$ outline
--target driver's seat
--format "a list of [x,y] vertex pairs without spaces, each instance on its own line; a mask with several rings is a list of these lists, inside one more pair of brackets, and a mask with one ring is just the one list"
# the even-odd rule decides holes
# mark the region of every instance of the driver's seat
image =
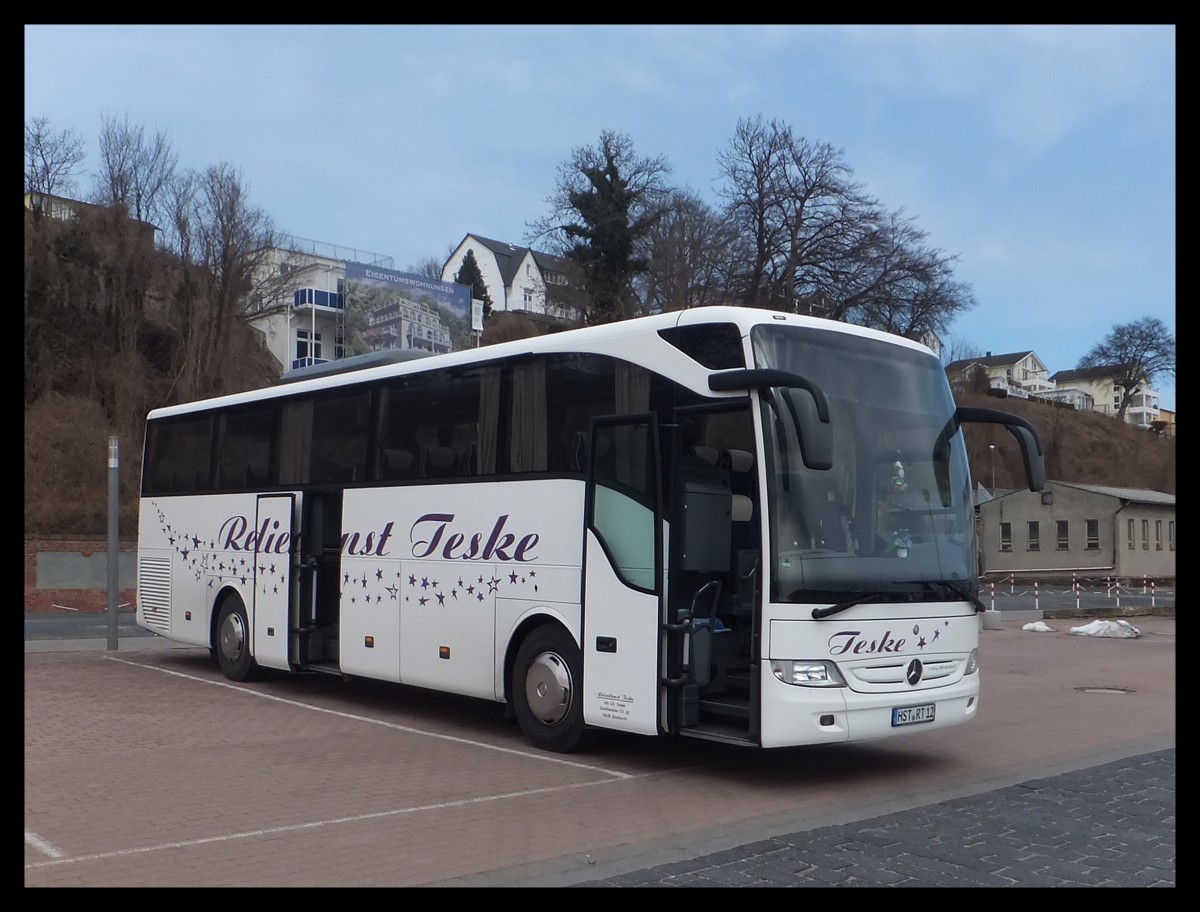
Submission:
[[805,521],[810,541],[810,547],[839,552],[853,552],[853,541],[848,512],[834,483],[826,481],[819,481],[809,484],[805,504]]

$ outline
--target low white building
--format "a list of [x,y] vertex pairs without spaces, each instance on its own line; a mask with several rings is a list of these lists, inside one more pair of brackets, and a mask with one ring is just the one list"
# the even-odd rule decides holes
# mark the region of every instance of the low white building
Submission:
[[1176,517],[1175,496],[1161,492],[1047,480],[1044,490],[1035,492],[1024,489],[995,493],[993,499],[978,502],[977,509],[981,523],[980,552],[982,569],[987,575],[1015,573],[1067,578],[1073,574],[1138,579],[1176,579]]

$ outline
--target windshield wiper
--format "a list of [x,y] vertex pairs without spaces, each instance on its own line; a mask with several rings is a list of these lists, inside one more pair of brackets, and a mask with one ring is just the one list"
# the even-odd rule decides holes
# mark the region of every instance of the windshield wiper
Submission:
[[931,587],[941,586],[945,591],[964,599],[970,602],[975,608],[977,612],[982,612],[986,610],[986,606],[982,602],[966,585],[957,581],[939,580],[927,581],[927,585]]
[[815,619],[820,619],[834,615],[860,604],[871,602],[893,595],[895,593],[873,592],[867,592],[843,602],[827,607],[813,609],[811,616]]
[[[920,592],[915,590],[896,590],[894,591],[877,591],[861,593],[842,602],[826,607],[813,609],[811,616],[816,620],[835,615],[858,605],[883,600],[902,602],[922,601]],[[969,601],[979,613],[986,609],[982,602],[963,584],[957,581],[941,580],[930,580],[923,583],[926,591],[932,590],[943,598],[951,596]]]

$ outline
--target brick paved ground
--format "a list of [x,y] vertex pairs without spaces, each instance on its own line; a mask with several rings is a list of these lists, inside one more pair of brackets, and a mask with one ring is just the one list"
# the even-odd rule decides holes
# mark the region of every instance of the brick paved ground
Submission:
[[681,740],[636,738],[612,733],[587,754],[565,757],[532,750],[496,704],[328,675],[279,677],[238,685],[223,678],[203,649],[177,646],[156,636],[122,640],[117,651],[27,640],[25,664],[25,886],[436,886],[903,885],[1175,885],[1175,620],[1147,616],[1136,640],[1069,636],[1069,624],[1055,622],[1053,633],[1028,633],[1012,620],[980,635],[987,682],[978,720],[966,726],[859,746],[761,751]]

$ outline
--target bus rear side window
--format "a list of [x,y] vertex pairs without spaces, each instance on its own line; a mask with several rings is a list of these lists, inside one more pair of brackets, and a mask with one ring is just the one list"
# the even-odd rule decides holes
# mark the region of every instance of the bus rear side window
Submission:
[[143,492],[149,494],[191,493],[208,490],[211,483],[212,420],[208,415],[153,421],[148,425],[147,456],[143,482]]

